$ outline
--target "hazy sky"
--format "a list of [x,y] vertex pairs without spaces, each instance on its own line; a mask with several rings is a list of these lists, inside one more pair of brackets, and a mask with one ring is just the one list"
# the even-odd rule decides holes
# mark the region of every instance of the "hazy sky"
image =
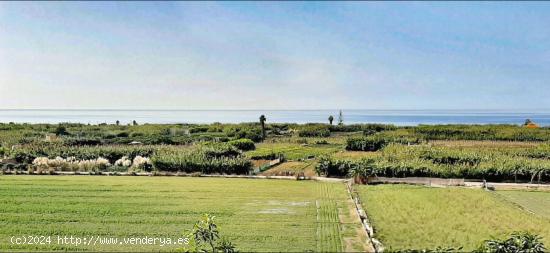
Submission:
[[504,2],[461,3],[441,2],[356,2],[336,3],[264,2],[260,3],[214,2],[191,3],[179,2],[148,3],[144,2],[50,2],[35,3],[0,2],[0,108],[149,108],[182,109],[325,109],[342,108],[377,109],[550,109],[550,3]]

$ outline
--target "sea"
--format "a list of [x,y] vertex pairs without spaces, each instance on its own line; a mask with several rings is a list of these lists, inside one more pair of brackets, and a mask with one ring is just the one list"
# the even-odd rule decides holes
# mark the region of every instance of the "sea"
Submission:
[[[59,110],[55,109],[0,109],[0,123],[7,123],[11,122],[20,123],[62,123],[69,122],[74,123],[97,124],[102,123],[113,124],[118,120],[122,124],[128,124],[135,120],[138,124],[153,123],[211,123],[215,122],[226,123],[257,122],[260,115],[265,115],[268,123],[328,123],[328,117],[332,114],[336,123],[338,119],[339,110],[142,110],[92,109]],[[392,124],[400,126],[413,126],[423,124],[512,124],[519,125],[524,123],[527,118],[541,126],[550,126],[550,110],[532,111],[496,111],[474,110],[381,110],[349,109],[342,111],[344,124],[365,123],[377,123]]]

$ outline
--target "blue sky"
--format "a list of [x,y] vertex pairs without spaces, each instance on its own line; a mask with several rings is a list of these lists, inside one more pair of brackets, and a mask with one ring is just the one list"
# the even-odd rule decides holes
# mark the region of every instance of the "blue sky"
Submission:
[[224,109],[333,109],[337,108],[376,109],[550,109],[550,3],[540,2],[318,2],[120,2],[0,2],[0,108],[87,108]]

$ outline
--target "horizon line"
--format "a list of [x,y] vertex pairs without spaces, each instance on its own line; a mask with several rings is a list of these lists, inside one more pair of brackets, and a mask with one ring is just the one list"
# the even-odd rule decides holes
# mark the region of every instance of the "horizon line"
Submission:
[[451,109],[399,109],[361,108],[343,108],[339,109],[333,108],[306,109],[302,108],[292,109],[277,109],[273,108],[265,109],[254,108],[246,109],[219,109],[215,108],[211,109],[191,109],[175,108],[171,109],[167,108],[0,108],[0,111],[340,111],[338,110],[347,111],[357,111],[361,110],[368,111],[505,111],[550,111],[550,108],[517,108],[513,109],[509,108],[501,109],[491,109],[471,108],[459,109],[455,108]]

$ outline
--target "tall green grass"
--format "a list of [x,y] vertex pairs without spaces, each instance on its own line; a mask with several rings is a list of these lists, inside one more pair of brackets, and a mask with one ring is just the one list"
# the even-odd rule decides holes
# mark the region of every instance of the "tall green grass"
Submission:
[[485,240],[489,239],[493,236],[502,237],[514,231],[529,231],[543,236],[545,244],[550,244],[550,220],[542,217],[533,215],[511,204],[496,197],[491,193],[478,189],[450,188],[431,188],[415,186],[397,185],[380,185],[378,186],[359,186],[358,189],[361,199],[374,226],[376,238],[380,239],[386,247],[394,250],[435,248],[439,246],[446,247],[463,247],[466,251],[474,249]]

